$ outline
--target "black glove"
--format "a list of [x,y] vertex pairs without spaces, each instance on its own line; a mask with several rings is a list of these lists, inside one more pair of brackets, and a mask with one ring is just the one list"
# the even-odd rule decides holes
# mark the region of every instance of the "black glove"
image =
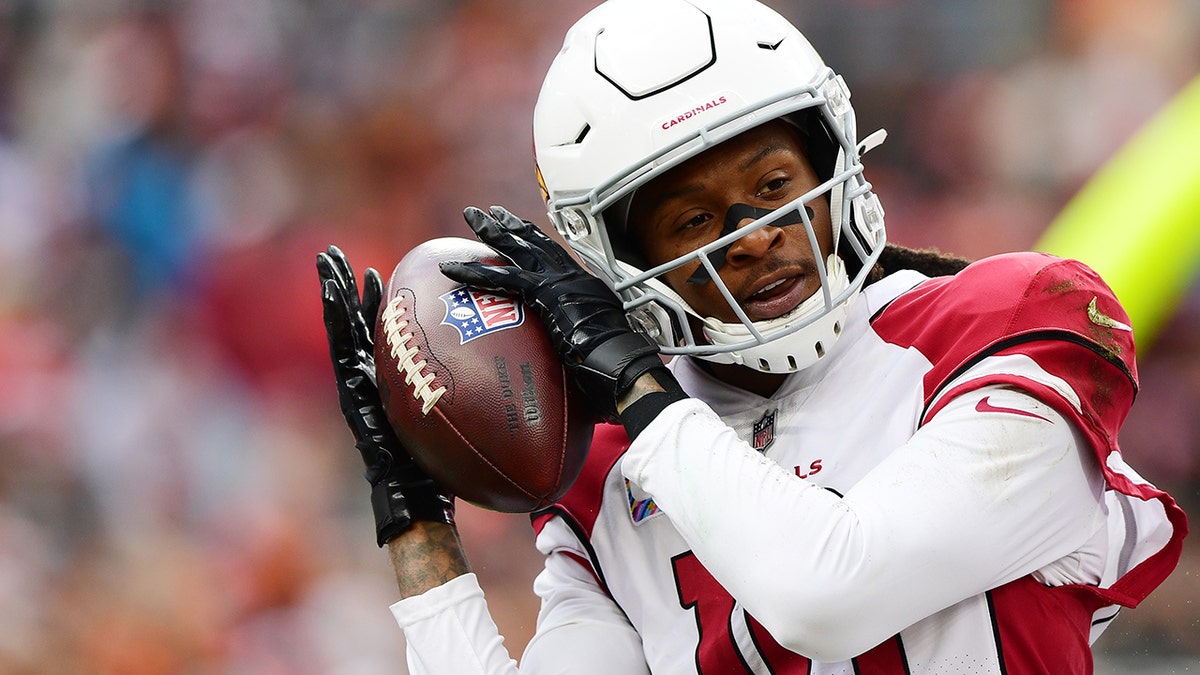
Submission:
[[366,468],[365,476],[371,486],[371,502],[376,523],[377,543],[381,547],[417,520],[435,521],[450,524],[454,523],[454,498],[434,482],[413,460],[391,428],[382,406],[376,383],[373,332],[383,293],[382,281],[376,269],[367,268],[361,302],[353,271],[343,253],[335,245],[317,255],[317,268],[321,280],[324,319],[342,412],[353,435]]
[[657,368],[656,380],[675,382],[660,360],[658,346],[649,338],[631,328],[620,300],[604,281],[583,269],[564,249],[529,222],[522,220],[501,207],[493,206],[490,214],[474,207],[465,209],[464,217],[478,238],[511,261],[511,266],[466,262],[443,263],[440,268],[446,276],[458,282],[480,288],[515,294],[534,309],[546,325],[562,362],[575,383],[587,396],[598,414],[609,421],[617,421],[616,402],[641,375]]

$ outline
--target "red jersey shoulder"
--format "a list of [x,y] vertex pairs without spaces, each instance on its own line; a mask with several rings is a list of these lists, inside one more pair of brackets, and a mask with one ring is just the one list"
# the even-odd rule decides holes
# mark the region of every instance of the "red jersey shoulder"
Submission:
[[899,296],[872,317],[872,327],[884,340],[907,347],[915,347],[934,364],[929,383],[936,387],[979,358],[997,353],[1013,345],[1041,340],[1056,340],[1085,346],[1124,372],[1136,388],[1135,347],[1129,318],[1111,290],[1095,272],[1081,262],[1040,253],[1009,253],[982,259],[969,265],[955,276],[931,278]]
[[622,425],[601,423],[596,426],[586,460],[580,474],[569,490],[558,502],[544,510],[533,514],[532,518],[535,531],[539,532],[549,518],[555,515],[560,515],[572,521],[572,525],[581,528],[584,535],[590,537],[603,500],[604,485],[614,466],[628,449],[630,442]]

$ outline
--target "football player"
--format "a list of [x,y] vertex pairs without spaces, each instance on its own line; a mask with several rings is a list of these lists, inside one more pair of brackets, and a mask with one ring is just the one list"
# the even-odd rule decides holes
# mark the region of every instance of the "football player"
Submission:
[[[1187,524],[1175,502],[1123,462],[1116,439],[1137,388],[1133,334],[1126,315],[1104,282],[1081,263],[1032,253],[998,255],[972,263],[887,243],[883,212],[860,160],[882,135],[860,137],[847,86],[788,21],[754,0],[608,0],[574,25],[546,77],[533,118],[536,160],[551,221],[576,254],[574,258],[536,227],[499,207],[466,210],[468,225],[511,264],[450,263],[442,271],[460,283],[518,294],[544,319],[566,367],[601,417],[583,473],[562,501],[532,517],[545,566],[533,585],[543,604],[519,669],[522,673],[1089,673],[1092,643],[1122,608],[1138,605],[1176,566]],[[407,639],[409,667],[415,673],[511,673],[519,670],[502,643],[453,527],[453,498],[419,471],[387,427],[372,380],[371,331],[381,292],[378,274],[368,270],[361,299],[350,264],[333,248],[319,257],[328,330],[343,409],[368,468],[379,544],[389,547],[403,598],[391,608]]]

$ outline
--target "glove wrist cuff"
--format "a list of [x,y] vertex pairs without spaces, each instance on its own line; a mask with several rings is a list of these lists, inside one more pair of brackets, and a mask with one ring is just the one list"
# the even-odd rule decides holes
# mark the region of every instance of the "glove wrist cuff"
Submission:
[[641,375],[654,368],[664,367],[658,352],[658,346],[643,335],[629,330],[609,338],[594,349],[578,364],[573,368],[577,378],[576,383],[591,401],[594,409],[604,419],[611,422],[618,422],[616,408],[617,402],[633,385]]
[[675,402],[688,398],[674,377],[664,366],[660,370],[652,371],[652,376],[663,387],[664,391],[656,391],[645,394],[629,405],[620,413],[619,420],[626,430],[628,438],[632,441],[668,406]]
[[370,500],[376,525],[377,543],[381,548],[394,538],[410,527],[413,521],[412,516],[407,506],[407,502],[398,484],[392,481],[381,481],[371,487]]
[[377,544],[382,547],[408,529],[415,521],[430,521],[454,525],[454,504],[452,496],[442,494],[432,487],[425,489],[419,485],[406,486],[395,480],[383,480],[372,487],[370,498],[376,526]]

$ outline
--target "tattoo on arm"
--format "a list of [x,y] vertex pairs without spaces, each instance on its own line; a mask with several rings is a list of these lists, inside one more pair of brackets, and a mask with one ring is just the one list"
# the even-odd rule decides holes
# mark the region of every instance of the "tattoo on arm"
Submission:
[[661,392],[665,390],[663,388],[651,373],[645,373],[638,378],[630,388],[616,403],[616,409],[619,414],[635,402],[647,394],[654,392]]
[[470,571],[457,531],[454,526],[438,522],[416,521],[410,528],[390,541],[388,547],[401,597],[405,598],[422,593]]

